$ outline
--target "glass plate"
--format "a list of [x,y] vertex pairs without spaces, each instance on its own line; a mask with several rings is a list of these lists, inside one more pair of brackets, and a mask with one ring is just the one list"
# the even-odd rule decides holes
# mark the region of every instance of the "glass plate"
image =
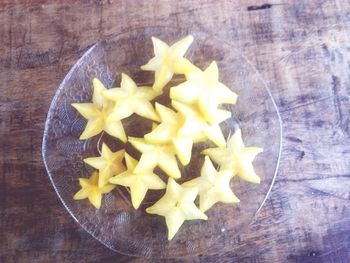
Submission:
[[[58,89],[50,107],[46,122],[42,149],[44,162],[49,176],[54,187],[63,204],[77,222],[90,234],[110,249],[128,255],[163,258],[173,258],[203,252],[212,247],[216,249],[233,249],[232,242],[251,222],[264,203],[275,179],[281,150],[281,123],[278,110],[267,86],[257,71],[241,53],[224,40],[204,32],[188,32],[184,29],[168,27],[148,27],[131,30],[114,36],[93,46],[80,58],[67,75]],[[254,163],[255,168],[262,180],[260,185],[248,183],[236,177],[231,180],[232,189],[242,202],[236,205],[217,204],[207,212],[209,221],[186,221],[171,242],[167,241],[167,232],[164,218],[147,214],[144,210],[162,195],[165,191],[149,191],[143,204],[137,212],[132,208],[126,188],[118,187],[110,193],[104,196],[101,209],[97,210],[85,200],[81,201],[73,201],[73,195],[79,190],[78,177],[90,177],[92,170],[83,163],[84,158],[98,155],[101,140],[105,142],[114,150],[124,148],[135,157],[139,157],[138,153],[129,145],[112,138],[105,134],[82,142],[78,139],[87,122],[70,105],[74,102],[90,102],[92,94],[92,78],[97,77],[108,87],[119,86],[121,73],[126,72],[139,84],[151,84],[153,80],[153,73],[140,71],[140,65],[145,64],[153,55],[151,36],[155,36],[170,44],[190,33],[196,39],[185,56],[204,70],[214,59],[218,63],[221,81],[236,92],[239,96],[236,104],[222,106],[232,112],[234,117],[221,124],[226,138],[239,127],[242,129],[243,138],[247,146],[264,147],[264,152],[258,155]],[[182,181],[199,176],[199,172],[205,158],[199,153],[204,147],[214,146],[209,143],[202,143],[194,146],[191,164],[182,169]],[[127,134],[131,136],[141,137],[151,129],[151,122],[135,116],[122,121]],[[175,76],[174,83],[183,81],[182,76]],[[161,102],[166,104],[170,102],[163,98]]]

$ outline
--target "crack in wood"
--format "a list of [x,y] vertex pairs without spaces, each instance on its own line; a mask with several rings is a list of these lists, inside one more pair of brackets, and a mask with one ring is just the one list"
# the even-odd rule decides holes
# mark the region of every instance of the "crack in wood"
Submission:
[[247,7],[247,11],[254,11],[259,10],[270,9],[272,6],[272,4],[269,4],[267,3],[259,6],[253,5],[254,6],[249,6]]
[[319,196],[332,197],[346,201],[350,201],[350,199],[342,197],[333,193],[318,189],[314,187],[309,187],[309,188],[312,192],[314,194],[318,194]]
[[292,110],[315,104],[329,99],[333,97],[331,96],[327,96],[327,97],[316,99],[312,101],[301,104],[288,108],[280,110],[280,113],[288,112]]
[[323,177],[316,177],[310,178],[292,179],[278,179],[278,176],[276,182],[281,183],[295,183],[307,181],[313,181],[329,179],[338,178],[350,178],[350,174],[340,174],[342,175],[338,175]]

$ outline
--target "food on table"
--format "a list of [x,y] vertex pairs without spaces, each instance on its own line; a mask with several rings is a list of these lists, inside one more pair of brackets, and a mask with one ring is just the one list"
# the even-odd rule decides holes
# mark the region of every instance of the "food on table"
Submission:
[[[133,208],[138,209],[149,190],[158,190],[166,188],[165,194],[154,204],[146,209],[147,213],[165,217],[168,233],[168,240],[172,239],[186,220],[208,219],[204,213],[218,202],[231,204],[240,202],[230,187],[230,179],[236,175],[252,183],[260,183],[260,177],[256,174],[252,163],[258,153],[262,152],[263,148],[253,147],[245,147],[242,138],[241,130],[237,130],[227,143],[219,124],[231,117],[231,112],[218,108],[222,104],[235,104],[238,95],[219,81],[218,65],[214,60],[203,72],[184,57],[186,52],[194,38],[190,35],[169,46],[158,38],[152,37],[155,56],[145,65],[140,68],[144,70],[155,71],[155,80],[152,87],[137,87],[136,83],[127,75],[122,72],[120,88],[106,89],[98,79],[93,80],[93,94],[92,103],[76,103],[72,104],[88,122],[80,139],[87,139],[104,131],[126,143],[127,139],[121,120],[135,114],[152,121],[152,131],[144,135],[144,138],[128,137],[128,142],[142,154],[138,161],[123,150],[112,152],[106,144],[102,145],[101,156],[85,158],[84,162],[98,170],[89,179],[79,178],[81,188],[74,196],[75,200],[88,198],[95,208],[100,208],[102,195],[109,192],[117,185],[129,187]],[[175,180],[180,178],[181,174],[177,160],[184,166],[191,163],[192,151],[196,144],[208,140],[212,142],[218,147],[205,149],[202,154],[207,155],[199,175],[179,185]],[[175,74],[184,74],[187,81],[170,88],[171,106],[164,106],[156,101],[154,110],[152,102],[161,92]],[[169,176],[167,184],[153,171],[157,166]],[[199,208],[195,205],[195,200],[199,194]],[[213,162],[220,166],[217,170],[214,166]],[[122,162],[125,158],[126,168]]]
[[201,170],[200,177],[188,181],[181,185],[187,187],[197,187],[199,190],[199,204],[200,210],[204,212],[211,208],[214,204],[218,202],[229,203],[236,203],[240,201],[235,195],[232,191],[230,187],[230,180],[233,176],[229,170],[223,170],[217,171],[208,157],[206,155],[205,160]]
[[104,91],[103,95],[107,98],[115,102],[114,108],[111,113],[111,118],[119,120],[126,118],[130,116],[134,113],[142,117],[159,122],[159,118],[154,109],[150,101],[154,99],[158,94],[150,87],[138,87],[132,79],[126,74],[122,73],[122,77],[121,81],[120,88],[112,88],[108,90]]
[[85,158],[84,161],[86,163],[99,171],[99,175],[98,186],[101,187],[105,186],[108,182],[109,178],[124,171],[125,171],[125,167],[122,162],[124,155],[125,150],[120,150],[116,152],[112,152],[108,146],[104,143],[103,143],[101,152],[101,156],[97,157],[93,157]]
[[89,179],[83,178],[79,178],[79,183],[81,187],[81,189],[74,195],[73,199],[76,200],[80,200],[88,198],[88,199],[93,206],[98,209],[101,207],[102,195],[108,193],[114,189],[115,185],[109,184],[104,185],[106,186],[100,187],[98,185],[99,178],[99,174],[96,170],[91,176]]
[[218,112],[222,115],[227,116],[227,118],[231,117],[231,112],[220,109],[218,109],[219,104],[226,103],[231,104],[235,104],[238,96],[233,91],[219,81],[219,77],[218,66],[214,60],[205,71],[198,71],[192,72],[186,75],[186,81],[170,89],[170,98],[177,101],[188,104],[196,104],[206,120],[210,123],[215,123],[217,120]]
[[176,183],[174,179],[170,178],[169,177],[165,195],[149,208],[147,208],[145,212],[152,214],[156,214],[165,217],[166,224],[168,229],[168,240],[171,240],[175,235],[185,220],[191,220],[198,219],[207,220],[208,218],[205,214],[198,209],[194,202],[198,194],[198,187],[184,187]]
[[136,209],[138,209],[148,190],[154,190],[165,189],[166,185],[157,175],[153,173],[153,169],[148,170],[144,170],[138,173],[134,171],[137,166],[138,161],[133,158],[127,153],[125,153],[125,158],[127,169],[126,171],[119,174],[109,179],[109,182],[114,184],[119,185],[125,186],[130,188],[132,205]]
[[196,106],[184,104],[173,100],[172,105],[175,109],[185,116],[191,117],[191,122],[185,123],[188,125],[184,125],[179,132],[179,134],[186,133],[188,129],[192,131],[195,125],[199,131],[206,136],[206,138],[210,140],[220,147],[225,147],[226,143],[224,136],[220,127],[218,123],[226,119],[226,117],[222,118],[218,115],[217,123],[213,124],[209,124],[205,119]]
[[252,163],[255,158],[257,154],[261,153],[264,149],[257,147],[245,147],[242,138],[241,130],[239,128],[229,140],[225,148],[213,148],[205,149],[202,153],[209,156],[212,160],[220,166],[222,170],[226,170],[231,171],[232,175],[236,175],[245,180],[254,183],[260,183],[260,177],[256,174]]
[[198,132],[198,128],[193,130],[193,134],[182,136],[179,135],[178,132],[186,121],[186,117],[185,117],[169,108],[162,105],[157,102],[155,106],[157,112],[162,122],[149,133],[144,136],[145,140],[148,142],[157,144],[158,143],[164,143],[173,144],[176,154],[183,165],[186,165],[190,162],[193,142],[192,136]]
[[153,169],[157,166],[163,170],[167,175],[176,179],[180,178],[181,174],[179,169],[175,155],[176,153],[174,146],[171,144],[155,144],[147,142],[142,138],[129,137],[128,140],[136,149],[142,153],[140,160],[135,169],[137,173],[147,170]]
[[154,57],[146,64],[140,67],[142,70],[151,71],[155,71],[155,80],[153,85],[153,89],[158,92],[161,92],[165,86],[172,78],[174,74],[187,74],[191,72],[199,70],[198,68],[191,63],[188,59],[184,58],[184,56],[193,41],[193,36],[189,35],[175,43],[170,47],[165,43],[158,38],[152,37],[153,46],[154,50]]
[[99,79],[95,78],[93,80],[93,92],[92,103],[73,103],[72,106],[88,121],[84,131],[83,132],[80,137],[81,141],[92,137],[104,131],[113,136],[119,139],[124,142],[126,142],[126,137],[124,129],[121,121],[110,117],[110,115],[113,109],[114,103],[103,96],[103,93],[106,89]]

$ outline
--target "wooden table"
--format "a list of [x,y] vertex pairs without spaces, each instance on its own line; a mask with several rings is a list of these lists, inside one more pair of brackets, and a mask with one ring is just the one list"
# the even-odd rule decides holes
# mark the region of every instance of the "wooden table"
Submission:
[[282,115],[284,132],[283,150],[278,176],[270,197],[256,220],[246,232],[238,237],[231,251],[219,251],[173,262],[303,262],[350,262],[350,40],[350,3],[344,0],[332,1],[246,1],[161,1],[65,1],[61,4],[40,0],[16,1],[4,0],[0,5],[0,140],[1,150],[0,165],[1,169],[0,198],[1,209],[0,262],[145,262],[141,260],[117,254],[107,249],[78,226],[63,207],[53,189],[46,174],[41,157],[41,147],[44,123],[50,103],[60,82],[73,64],[90,45],[114,33],[141,26],[156,25],[186,25],[196,30],[214,31],[237,46],[257,68],[268,83]]

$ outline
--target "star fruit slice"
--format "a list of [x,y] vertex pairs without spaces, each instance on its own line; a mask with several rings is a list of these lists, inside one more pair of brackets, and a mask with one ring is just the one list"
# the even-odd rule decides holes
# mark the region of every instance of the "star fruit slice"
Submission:
[[109,99],[115,102],[115,105],[111,113],[111,118],[120,120],[126,118],[130,116],[134,113],[142,117],[156,121],[159,121],[159,118],[154,109],[150,101],[154,99],[158,94],[150,87],[137,87],[136,83],[126,74],[122,73],[121,86],[120,88],[114,88],[104,91],[104,96]]
[[242,138],[242,134],[239,128],[228,141],[226,147],[220,148],[211,148],[205,149],[202,153],[209,156],[214,162],[221,166],[221,170],[226,170],[230,171],[232,175],[236,174],[241,178],[247,181],[254,183],[260,183],[260,177],[256,173],[252,164],[257,154],[263,152],[263,149],[258,147],[245,147]]
[[172,100],[172,104],[175,109],[185,116],[189,116],[191,119],[191,121],[184,124],[178,132],[180,136],[189,133],[191,134],[195,126],[199,131],[200,136],[204,135],[210,140],[220,147],[224,147],[226,144],[224,136],[218,123],[226,119],[228,116],[220,116],[220,114],[217,115],[217,119],[215,124],[209,124],[203,116],[199,111],[197,107],[193,105],[189,105]]
[[130,156],[129,154],[125,153],[125,159],[127,167],[126,171],[109,179],[109,182],[115,184],[125,186],[130,188],[132,204],[135,209],[138,209],[144,198],[148,190],[154,190],[165,189],[166,185],[157,175],[153,173],[153,170],[145,170],[138,173],[135,172],[135,169],[138,163],[135,159]]
[[193,41],[193,35],[189,35],[170,46],[169,47],[166,43],[155,37],[152,37],[153,46],[154,50],[154,57],[146,64],[141,67],[142,70],[155,71],[155,81],[153,87],[154,91],[161,92],[167,83],[170,81],[174,74],[187,74],[194,71],[200,70],[187,59],[184,56]]
[[199,189],[200,203],[200,210],[204,212],[206,211],[218,202],[229,203],[236,203],[240,201],[235,195],[232,191],[230,187],[230,180],[232,176],[231,172],[227,170],[223,170],[217,171],[214,167],[208,156],[206,156],[205,161],[202,167],[201,172],[201,176],[186,182],[181,185],[188,187],[196,187]]
[[124,157],[124,150],[120,150],[116,152],[111,151],[107,144],[103,143],[102,147],[101,156],[97,157],[93,157],[85,158],[84,162],[96,169],[99,170],[99,175],[98,186],[101,187],[105,186],[108,182],[109,178],[122,172],[125,171],[125,167],[122,161]]
[[177,101],[188,104],[192,104],[196,103],[199,109],[207,121],[211,123],[215,123],[219,111],[222,115],[226,114],[228,117],[232,116],[230,112],[218,108],[219,104],[224,103],[235,104],[238,96],[229,88],[219,81],[219,75],[217,63],[214,60],[205,71],[198,71],[190,73],[186,75],[187,80],[184,82],[170,89],[170,98]]
[[104,185],[106,186],[100,187],[98,185],[99,178],[99,174],[96,170],[91,176],[89,179],[85,178],[79,178],[79,183],[81,187],[81,189],[74,195],[73,199],[76,200],[82,200],[87,198],[92,205],[96,208],[98,209],[101,207],[102,195],[108,193],[114,189],[115,185],[109,184]]
[[152,206],[146,209],[146,212],[150,214],[156,214],[165,217],[165,219],[168,231],[168,240],[171,240],[175,235],[186,219],[187,220],[194,220],[196,219],[207,220],[208,218],[205,214],[198,209],[194,202],[198,194],[198,188],[194,187],[183,187],[176,183],[174,179],[170,178],[169,177],[166,192],[163,197],[159,200]]
[[101,81],[94,77],[93,82],[93,92],[92,103],[73,103],[72,106],[88,121],[86,126],[83,132],[80,137],[81,140],[85,140],[94,136],[104,131],[111,135],[119,139],[124,142],[126,142],[126,137],[124,129],[121,121],[109,117],[112,110],[114,103],[103,96],[103,93],[107,90],[104,86]]
[[155,106],[157,112],[162,122],[149,133],[144,136],[145,140],[148,142],[156,144],[171,144],[175,147],[176,154],[183,165],[187,165],[190,161],[191,157],[193,141],[193,136],[199,132],[197,128],[193,130],[193,134],[188,136],[179,136],[178,132],[186,121],[185,117],[180,114],[175,112],[171,109],[164,106],[158,103],[157,102]]
[[175,155],[176,152],[172,144],[155,144],[147,142],[142,138],[128,137],[129,141],[138,151],[142,153],[141,157],[138,164],[135,168],[135,172],[138,173],[149,170],[153,169],[158,166],[169,176],[176,179],[180,178],[181,174],[179,169]]

